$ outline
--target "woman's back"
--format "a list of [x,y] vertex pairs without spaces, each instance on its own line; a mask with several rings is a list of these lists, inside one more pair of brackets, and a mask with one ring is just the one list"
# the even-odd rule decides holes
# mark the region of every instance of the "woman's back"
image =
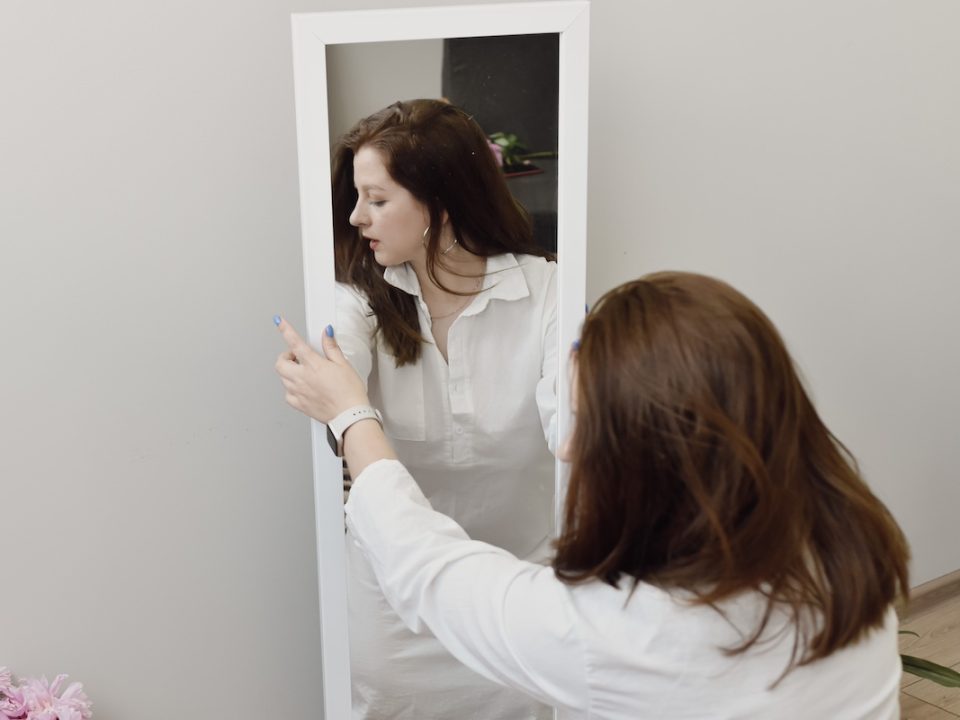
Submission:
[[896,616],[891,608],[883,628],[821,660],[795,668],[781,678],[790,661],[795,635],[786,615],[775,615],[763,639],[744,653],[729,655],[723,650],[741,644],[762,618],[766,600],[758,593],[747,593],[719,604],[718,609],[688,603],[657,588],[642,583],[624,607],[627,591],[596,582],[570,589],[571,611],[582,642],[585,680],[591,718],[630,719],[742,718],[811,719],[897,719],[901,666],[897,647]]

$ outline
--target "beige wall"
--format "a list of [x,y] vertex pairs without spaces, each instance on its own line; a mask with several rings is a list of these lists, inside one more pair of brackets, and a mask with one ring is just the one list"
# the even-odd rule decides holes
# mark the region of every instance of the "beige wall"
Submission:
[[[3,346],[0,358],[0,534],[4,583],[0,608],[0,662],[23,674],[67,672],[86,683],[100,720],[161,720],[173,711],[193,717],[232,717],[249,707],[283,717],[319,717],[319,641],[308,423],[285,406],[271,367],[280,346],[269,318],[278,311],[304,324],[289,12],[405,5],[401,2],[283,2],[67,3],[13,1],[0,22],[0,143],[0,300]],[[767,309],[793,349],[828,422],[859,457],[873,486],[894,510],[913,543],[917,582],[960,568],[958,421],[960,218],[960,46],[954,41],[960,8],[953,0],[685,0],[594,0],[592,16],[589,296],[650,269],[680,268],[712,273],[732,281]]]

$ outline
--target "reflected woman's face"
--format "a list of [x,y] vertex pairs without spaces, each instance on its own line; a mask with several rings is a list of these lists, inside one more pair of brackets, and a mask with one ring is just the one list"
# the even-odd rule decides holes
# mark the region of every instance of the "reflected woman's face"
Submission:
[[361,230],[361,234],[370,247],[378,264],[385,267],[400,264],[425,257],[423,236],[430,222],[427,207],[415,199],[413,195],[390,176],[380,152],[370,146],[363,146],[355,154],[353,163],[354,171],[354,183],[358,193],[357,203],[349,218],[350,223]]

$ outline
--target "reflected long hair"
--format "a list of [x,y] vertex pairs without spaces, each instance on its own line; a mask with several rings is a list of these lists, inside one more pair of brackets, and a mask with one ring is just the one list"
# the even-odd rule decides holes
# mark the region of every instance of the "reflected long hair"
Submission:
[[761,638],[776,607],[786,608],[797,631],[790,668],[822,658],[854,642],[869,629],[881,626],[891,602],[908,591],[908,548],[903,534],[885,506],[870,492],[849,452],[829,431],[814,409],[775,326],[752,302],[724,282],[696,274],[664,272],[626,283],[606,294],[586,317],[576,358],[577,421],[570,447],[572,466],[563,527],[553,565],[557,577],[570,584],[596,579],[617,587],[621,577],[691,593],[695,603],[714,605],[747,590],[766,596],[766,611],[759,625],[730,654],[744,652]]
[[441,239],[444,211],[458,244],[469,252],[482,258],[505,253],[523,253],[552,259],[552,255],[534,244],[529,214],[512,197],[482,129],[465,111],[445,101],[422,99],[394,103],[359,122],[335,144],[332,166],[332,194],[336,280],[352,285],[365,292],[377,321],[377,330],[394,356],[397,367],[419,360],[423,343],[415,298],[384,281],[384,270],[349,219],[358,197],[353,178],[353,156],[366,145],[379,152],[391,177],[427,208],[431,228],[425,239],[427,255],[426,268],[431,280],[446,291],[461,294],[443,286],[436,277],[436,267],[443,266]]

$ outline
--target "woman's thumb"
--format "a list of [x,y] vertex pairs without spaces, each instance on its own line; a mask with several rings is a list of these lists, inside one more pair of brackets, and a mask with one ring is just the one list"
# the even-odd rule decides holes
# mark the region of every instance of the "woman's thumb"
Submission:
[[325,329],[322,338],[322,349],[327,359],[338,363],[345,362],[345,358],[337,342],[334,337],[334,331],[332,325],[328,325]]

